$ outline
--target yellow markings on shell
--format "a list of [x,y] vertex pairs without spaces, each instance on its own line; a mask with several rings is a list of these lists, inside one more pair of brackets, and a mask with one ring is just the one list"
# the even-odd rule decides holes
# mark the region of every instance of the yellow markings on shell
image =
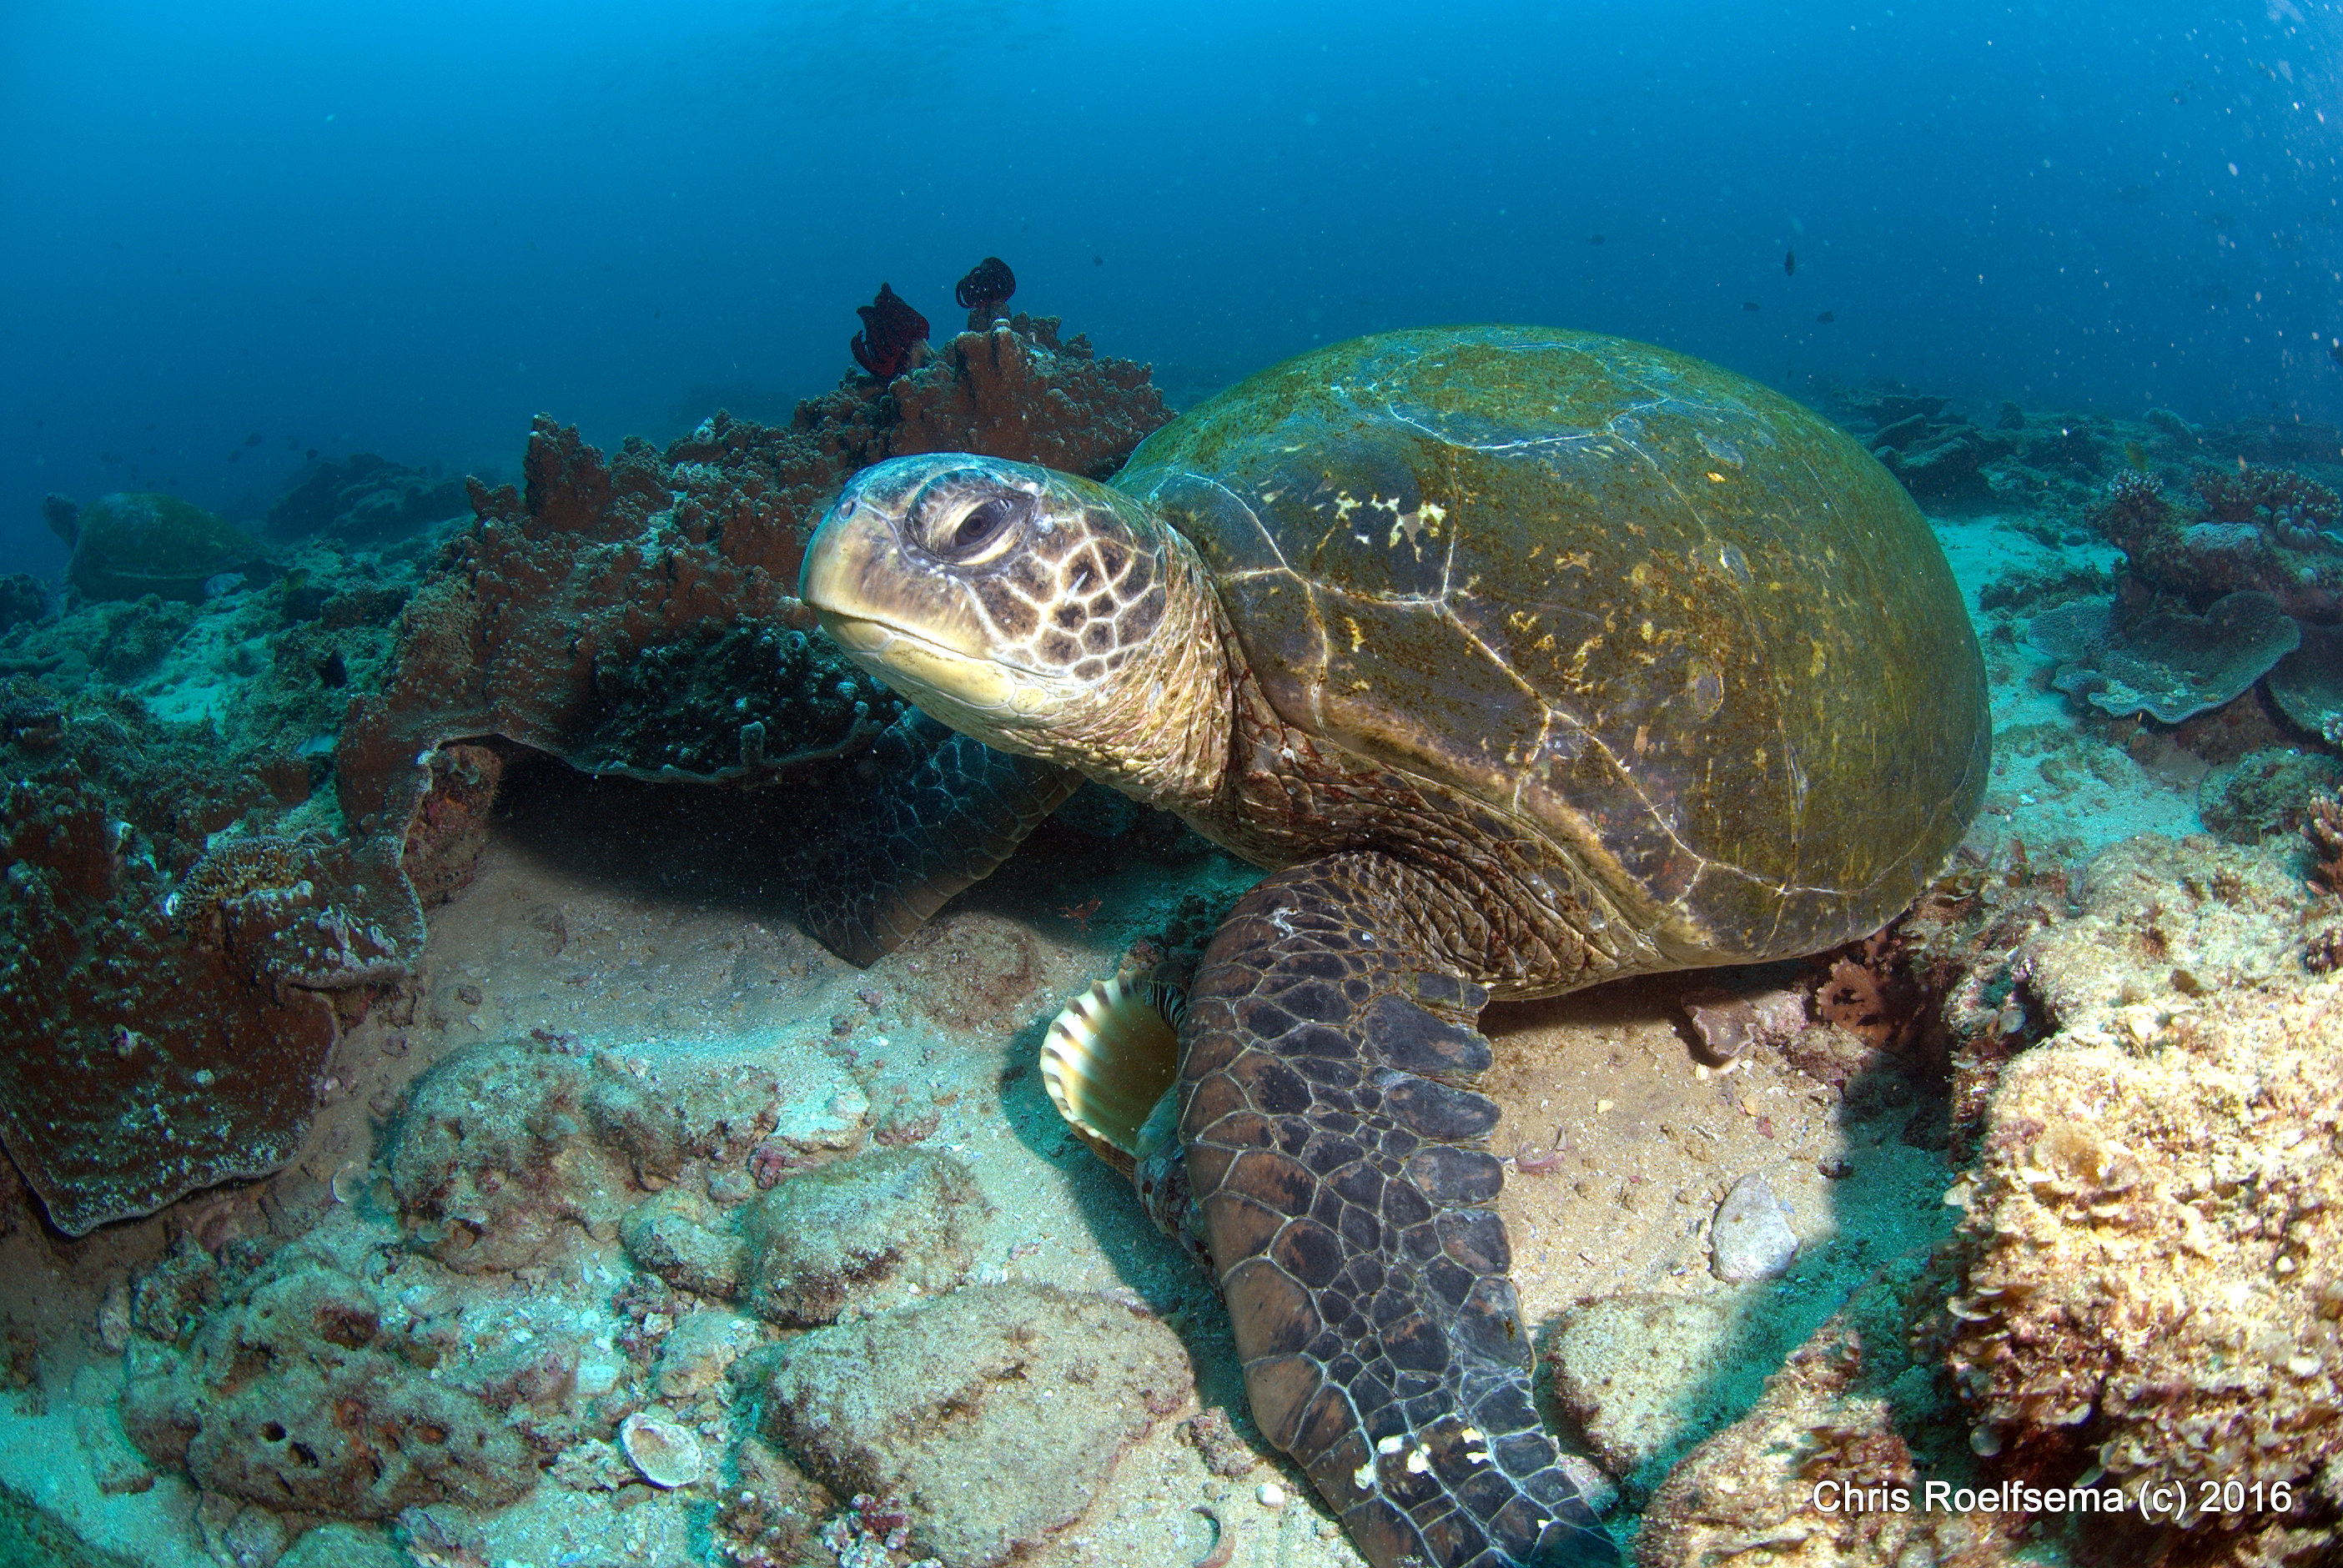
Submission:
[[1705,476],[1710,481],[1721,484],[1726,482],[1725,475],[1714,471],[1708,471]]
[[1827,667],[1827,658],[1825,647],[1819,640],[1810,638],[1813,653],[1808,673],[1811,678],[1818,678],[1824,674]]
[[1338,520],[1346,520],[1350,513],[1357,508],[1362,503],[1346,490],[1338,493],[1336,499],[1336,508]]
[[1647,643],[1655,639],[1656,629],[1654,622],[1647,618],[1639,623],[1639,633],[1642,639]]
[[1355,618],[1346,613],[1342,618],[1350,638],[1350,649],[1355,653],[1364,646],[1366,639],[1363,628]]
[[1639,561],[1632,568],[1629,574],[1629,579],[1632,584],[1639,588],[1646,586],[1650,582],[1651,575],[1649,563]]

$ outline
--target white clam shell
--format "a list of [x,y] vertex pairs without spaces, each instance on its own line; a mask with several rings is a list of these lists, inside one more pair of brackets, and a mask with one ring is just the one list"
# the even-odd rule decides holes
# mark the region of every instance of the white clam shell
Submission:
[[663,1490],[688,1485],[702,1477],[707,1464],[698,1436],[680,1423],[649,1412],[639,1412],[628,1417],[620,1430],[621,1445],[646,1480]]
[[1128,1175],[1152,1141],[1167,1136],[1171,1119],[1158,1109],[1170,1101],[1179,1070],[1175,1020],[1183,1004],[1176,992],[1151,975],[1117,977],[1097,983],[1070,1003],[1051,1024],[1040,1052],[1043,1085],[1061,1116],[1093,1151]]

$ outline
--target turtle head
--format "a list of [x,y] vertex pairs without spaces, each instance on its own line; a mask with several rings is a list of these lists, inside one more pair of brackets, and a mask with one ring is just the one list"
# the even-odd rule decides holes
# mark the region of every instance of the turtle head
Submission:
[[1195,601],[1206,593],[1188,548],[1141,503],[1107,487],[1042,467],[968,454],[932,454],[892,459],[857,475],[818,530],[805,556],[799,591],[829,633],[852,657],[932,716],[997,748],[1071,763],[1145,797],[1154,785],[1120,777],[1153,750],[1143,732],[1190,718],[1166,709],[1162,639],[1211,616]]

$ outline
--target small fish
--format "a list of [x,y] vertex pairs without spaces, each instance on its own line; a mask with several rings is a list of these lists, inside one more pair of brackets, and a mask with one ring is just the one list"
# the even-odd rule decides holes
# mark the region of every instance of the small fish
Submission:
[[2124,443],[2123,451],[2126,460],[2135,471],[2145,475],[2148,470],[2147,454],[2143,447],[2137,439]]
[[2330,357],[2339,366],[2343,366],[2343,337],[2330,339],[2329,351]]
[[1828,310],[1825,310],[1817,315],[1815,319],[1819,324],[1830,324],[1835,322],[1835,312]]
[[1795,276],[1797,265],[1795,248],[1786,250],[1783,264],[1785,276]]
[[331,652],[315,667],[321,683],[329,688],[340,688],[347,683],[348,674],[343,656],[337,649]]
[[244,446],[247,447],[255,447],[259,446],[264,438],[262,433],[256,431],[248,434],[244,442]]
[[307,585],[308,574],[307,568],[297,567],[287,571],[282,578],[283,589],[288,594],[297,592]]
[[1606,243],[1606,236],[1601,233],[1594,233],[1588,236],[1586,242],[1592,246],[1601,246]]
[[1746,312],[1756,312],[1761,308],[1760,304],[1755,300],[1744,301],[1743,309]]
[[240,458],[242,448],[234,448],[226,456],[226,461],[230,463],[237,462]]

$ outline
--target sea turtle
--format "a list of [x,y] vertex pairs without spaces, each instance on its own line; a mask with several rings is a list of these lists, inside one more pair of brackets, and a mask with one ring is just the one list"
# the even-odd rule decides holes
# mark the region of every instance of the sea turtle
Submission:
[[42,503],[50,528],[74,550],[65,574],[70,584],[88,599],[135,599],[152,593],[166,599],[200,600],[208,585],[224,574],[248,577],[273,572],[265,548],[243,529],[173,496],[130,491],[106,495],[81,508],[64,497],[52,495]]
[[1198,964],[1180,1035],[1180,1135],[1260,1428],[1304,1469],[1371,1563],[1483,1568],[1616,1559],[1538,1418],[1488,1139],[1498,1108],[1469,1086],[1492,1056],[1475,1019],[1487,999],[1550,996],[1625,974],[1811,952],[1872,932],[1919,892],[1957,844],[1984,791],[1990,747],[1981,656],[1946,560],[1913,502],[1854,439],[1784,396],[1683,355],[1592,334],[1497,326],[1383,333],[1316,351],[1244,380],[1148,438],[1111,484],[965,453],[899,457],[858,475],[810,542],[800,589],[831,637],[926,713],[890,738],[899,772],[868,842],[829,861],[810,921],[833,948],[867,962],[1002,855],[1081,773],[1166,809],[1270,873],[1234,907]]

